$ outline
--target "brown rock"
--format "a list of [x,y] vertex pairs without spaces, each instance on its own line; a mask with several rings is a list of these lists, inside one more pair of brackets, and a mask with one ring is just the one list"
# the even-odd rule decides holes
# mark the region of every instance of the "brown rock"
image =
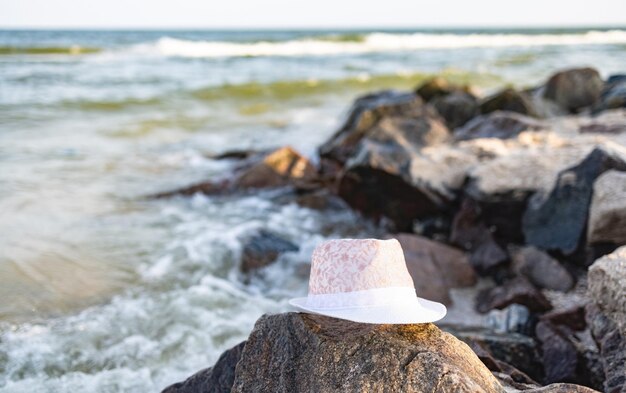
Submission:
[[265,316],[258,320],[247,342],[237,367],[232,393],[264,391],[269,392],[360,392],[364,391],[443,392],[503,392],[502,387],[466,344],[443,332],[431,324],[401,325],[378,325],[358,324],[342,320],[308,314],[287,313],[273,316]]
[[584,386],[574,384],[566,383],[555,383],[550,385],[538,388],[534,388],[529,390],[524,390],[525,393],[599,393],[598,391]]
[[452,85],[445,79],[441,77],[435,77],[425,82],[416,89],[416,93],[427,102],[428,102],[437,97],[444,96],[459,90],[457,86]]
[[526,93],[518,91],[512,88],[507,88],[484,100],[480,105],[480,109],[481,113],[485,114],[497,111],[506,111],[519,113],[524,115],[537,116],[531,99]]
[[270,153],[259,162],[246,169],[235,178],[234,185],[234,189],[267,188],[280,187],[296,183],[305,183],[315,180],[317,173],[316,168],[305,158],[290,147],[284,147]]
[[525,279],[521,277],[517,277],[504,283],[503,285],[494,287],[483,291],[477,296],[477,311],[484,313],[495,308],[501,309],[511,304],[516,303],[526,306],[530,311],[537,312],[543,312],[553,308],[547,298]]
[[420,236],[409,234],[398,234],[390,236],[399,241],[404,251],[406,263],[415,285],[418,296],[441,302],[447,305],[451,304],[449,289],[453,288],[471,286],[476,282],[476,277],[466,254],[460,250],[428,239]]
[[546,313],[541,316],[541,320],[546,321],[553,325],[563,325],[575,331],[583,331],[587,326],[585,318],[585,308],[583,304],[563,309],[555,309]]
[[574,284],[574,280],[568,271],[556,260],[546,253],[530,246],[515,249],[511,254],[513,268],[516,273],[524,276],[537,287],[542,288],[560,291],[568,291]]
[[543,96],[554,101],[567,110],[573,113],[579,112],[583,108],[592,106],[598,104],[604,85],[604,84],[597,70],[590,68],[582,68],[563,71],[557,73],[550,78],[546,84]]
[[493,138],[506,139],[515,137],[524,131],[537,131],[547,128],[543,123],[533,118],[518,113],[503,111],[496,111],[488,114],[479,116],[469,121],[462,127],[455,131],[455,138],[458,140],[466,140],[482,138]]

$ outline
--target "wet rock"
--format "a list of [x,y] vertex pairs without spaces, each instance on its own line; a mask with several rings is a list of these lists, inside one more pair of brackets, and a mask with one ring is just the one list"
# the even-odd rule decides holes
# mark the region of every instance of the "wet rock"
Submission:
[[502,309],[512,304],[520,304],[526,306],[531,312],[543,312],[553,308],[547,298],[530,283],[525,279],[521,277],[517,277],[504,283],[503,285],[484,290],[477,296],[477,302],[476,306],[477,311],[484,313],[494,309]]
[[567,110],[573,113],[578,112],[583,109],[598,104],[604,85],[604,84],[597,70],[590,68],[579,68],[559,72],[554,75],[547,81],[543,95],[546,98],[554,101]]
[[406,263],[415,285],[417,293],[423,297],[450,305],[451,301],[449,291],[452,288],[472,286],[476,281],[476,276],[466,254],[462,251],[417,235],[405,234],[390,235],[399,241],[404,251]]
[[257,322],[247,342],[236,370],[232,393],[260,391],[277,392],[309,392],[384,391],[424,392],[503,392],[502,387],[471,350],[468,346],[431,324],[399,325],[382,325],[358,324],[342,320],[308,314],[289,313],[262,317]]
[[458,91],[449,94],[436,97],[431,102],[437,111],[445,120],[448,127],[452,129],[462,126],[478,114],[478,102],[476,98],[470,94],[462,91]]
[[236,189],[251,189],[280,187],[292,184],[303,183],[314,181],[317,176],[317,170],[308,160],[293,149],[289,147],[283,147],[270,153],[259,162],[242,171],[235,179],[233,186]]
[[245,273],[267,266],[276,260],[280,254],[287,252],[295,252],[299,249],[296,245],[269,231],[262,230],[257,233],[245,239],[242,252],[242,257],[240,266],[240,270]]
[[187,196],[199,193],[210,195],[231,194],[253,190],[290,186],[299,187],[304,187],[317,181],[317,169],[308,160],[290,147],[284,147],[264,154],[252,154],[251,158],[244,160],[242,165],[238,166],[228,178],[200,183],[176,190],[163,193],[153,196],[159,198],[180,195]]
[[470,262],[479,273],[483,274],[488,273],[508,262],[508,256],[505,250],[496,243],[490,230],[484,222],[481,216],[482,212],[478,204],[471,199],[466,198],[453,219],[450,241],[454,244],[458,245],[466,250],[470,251]]
[[574,281],[570,273],[555,259],[546,253],[531,246],[515,248],[510,252],[511,256],[513,269],[517,274],[525,277],[537,287],[542,288],[560,291],[567,291],[573,287]]
[[596,304],[592,303],[587,306],[586,312],[587,319],[592,335],[600,350],[600,361],[604,375],[604,391],[611,393],[622,393],[626,392],[626,337],[611,318],[600,310]]
[[[373,133],[383,137],[386,130],[390,127],[392,132],[401,132],[408,141],[415,141],[414,137],[428,139],[428,135],[431,130],[428,123],[439,118],[439,124],[443,125],[436,112],[433,108],[424,105],[420,97],[412,93],[392,91],[383,91],[358,98],[353,104],[346,122],[332,137],[319,147],[319,153],[322,161],[331,161],[341,166],[354,155],[362,139],[367,138]],[[408,120],[404,123],[400,120],[387,122],[380,127],[376,127],[382,119],[394,118]],[[422,119],[426,119],[424,123],[410,123],[410,119]],[[435,124],[432,132],[436,133],[442,129]],[[327,162],[326,167],[333,166]]]
[[462,127],[455,131],[455,138],[458,140],[468,140],[480,138],[493,138],[506,139],[515,137],[524,131],[536,131],[544,129],[546,126],[540,121],[530,117],[517,113],[505,111],[498,111],[479,116],[469,121]]
[[438,97],[445,96],[461,89],[458,87],[451,84],[445,79],[441,77],[435,77],[425,82],[416,89],[416,93],[427,102],[431,101],[433,99]]
[[585,318],[585,308],[583,304],[560,309],[555,309],[546,313],[541,316],[541,320],[546,321],[553,325],[563,325],[574,331],[583,331],[587,326]]
[[[394,225],[396,230],[405,231],[411,230],[414,219],[440,214],[450,202],[452,197],[441,184],[435,184],[425,181],[421,178],[419,173],[415,174],[412,169],[416,154],[412,149],[390,144],[385,144],[365,141],[360,144],[360,150],[346,165],[345,171],[339,180],[338,193],[350,206],[368,216],[377,219],[384,217],[388,218]],[[446,182],[446,173],[441,173],[441,177],[437,181]]]
[[164,389],[161,393],[230,393],[235,377],[235,369],[240,357],[246,342],[245,341],[224,352],[219,358],[214,366],[200,371],[182,382],[176,383]]
[[507,88],[484,100],[480,105],[480,109],[481,113],[485,114],[497,111],[504,111],[520,113],[520,114],[532,116],[537,116],[531,99],[526,93],[518,91],[512,88]]
[[452,326],[442,326],[442,328],[468,344],[472,348],[476,350],[479,346],[487,351],[491,356],[499,361],[514,367],[527,375],[537,382],[543,378],[543,369],[541,363],[537,361],[539,355],[535,341],[530,337],[525,335],[514,333],[498,333],[487,329]]
[[538,383],[525,373],[511,365],[495,358],[492,353],[481,344],[474,342],[469,342],[470,347],[484,364],[489,368],[500,381],[503,375],[498,375],[495,373],[507,375],[507,380],[506,384],[510,385],[512,381],[512,384],[518,386],[521,384],[535,386],[539,386]]
[[295,196],[295,201],[298,205],[315,210],[344,210],[348,208],[345,202],[340,198],[333,194],[327,189],[321,189],[302,193],[302,194]]
[[531,314],[527,307],[519,304],[512,304],[501,310],[492,310],[488,313],[486,321],[487,327],[499,333],[518,333],[526,335],[531,335],[533,331],[533,327]]
[[626,170],[626,161],[621,154],[616,150],[605,147],[597,147],[579,164],[565,170],[559,174],[554,187],[546,198],[540,193],[535,195],[530,201],[523,218],[523,230],[527,243],[545,250],[557,250],[566,255],[572,254],[584,244],[587,220],[595,180],[603,173],[611,169]]
[[601,95],[599,107],[595,110],[597,111],[620,108],[626,107],[626,75],[612,75],[607,81]]
[[622,172],[610,170],[598,177],[593,186],[593,195],[589,212],[589,220],[587,236],[589,243],[601,243],[626,244],[626,172]]

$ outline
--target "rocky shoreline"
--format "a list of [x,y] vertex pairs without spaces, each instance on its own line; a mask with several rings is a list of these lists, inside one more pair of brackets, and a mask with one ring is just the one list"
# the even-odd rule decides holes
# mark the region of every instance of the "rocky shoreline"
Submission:
[[[215,159],[236,160],[236,169],[222,178],[157,195],[161,198],[199,193],[222,196],[276,188],[278,201],[328,211],[351,208],[377,223],[380,229],[400,241],[419,295],[452,305],[451,290],[488,282],[474,297],[476,311],[486,315],[487,326],[441,325],[441,329],[431,324],[404,326],[370,326],[294,313],[261,317],[247,341],[224,353],[216,365],[168,388],[163,392],[344,391],[591,392],[626,392],[626,124],[626,75],[612,76],[605,82],[593,68],[558,71],[544,85],[523,91],[507,88],[489,97],[478,97],[470,86],[455,86],[438,77],[410,92],[384,91],[357,98],[343,126],[319,148],[319,163],[313,163],[288,146],[267,152],[246,151],[225,153]],[[298,248],[276,234],[263,232],[248,238],[240,268],[247,275],[272,263],[278,255]]]

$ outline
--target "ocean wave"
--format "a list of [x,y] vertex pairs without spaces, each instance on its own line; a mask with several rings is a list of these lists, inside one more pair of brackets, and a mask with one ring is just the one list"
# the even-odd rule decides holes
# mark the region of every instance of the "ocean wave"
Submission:
[[197,41],[185,40],[169,37],[163,37],[151,44],[141,44],[134,47],[136,51],[164,56],[217,58],[224,57],[300,56],[312,56],[407,51],[425,49],[439,49],[497,47],[517,47],[575,45],[626,44],[626,30],[612,30],[608,31],[589,31],[584,33],[556,34],[454,34],[450,33],[444,34],[418,33],[409,34],[371,33],[353,40],[347,40],[322,38],[309,38],[279,42],[236,43],[223,41]]

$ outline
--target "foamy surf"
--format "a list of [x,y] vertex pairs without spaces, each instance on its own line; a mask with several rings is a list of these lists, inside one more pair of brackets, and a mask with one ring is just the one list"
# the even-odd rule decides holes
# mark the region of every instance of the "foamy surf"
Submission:
[[237,43],[222,41],[195,41],[163,37],[151,45],[141,44],[133,48],[144,53],[148,52],[164,56],[220,58],[225,57],[297,56],[312,56],[373,53],[433,49],[508,47],[529,47],[538,46],[626,44],[626,30],[612,30],[610,31],[591,31],[575,34],[474,34],[437,34],[421,33],[407,34],[373,33],[367,35],[360,41],[346,41],[310,38],[278,42]]

